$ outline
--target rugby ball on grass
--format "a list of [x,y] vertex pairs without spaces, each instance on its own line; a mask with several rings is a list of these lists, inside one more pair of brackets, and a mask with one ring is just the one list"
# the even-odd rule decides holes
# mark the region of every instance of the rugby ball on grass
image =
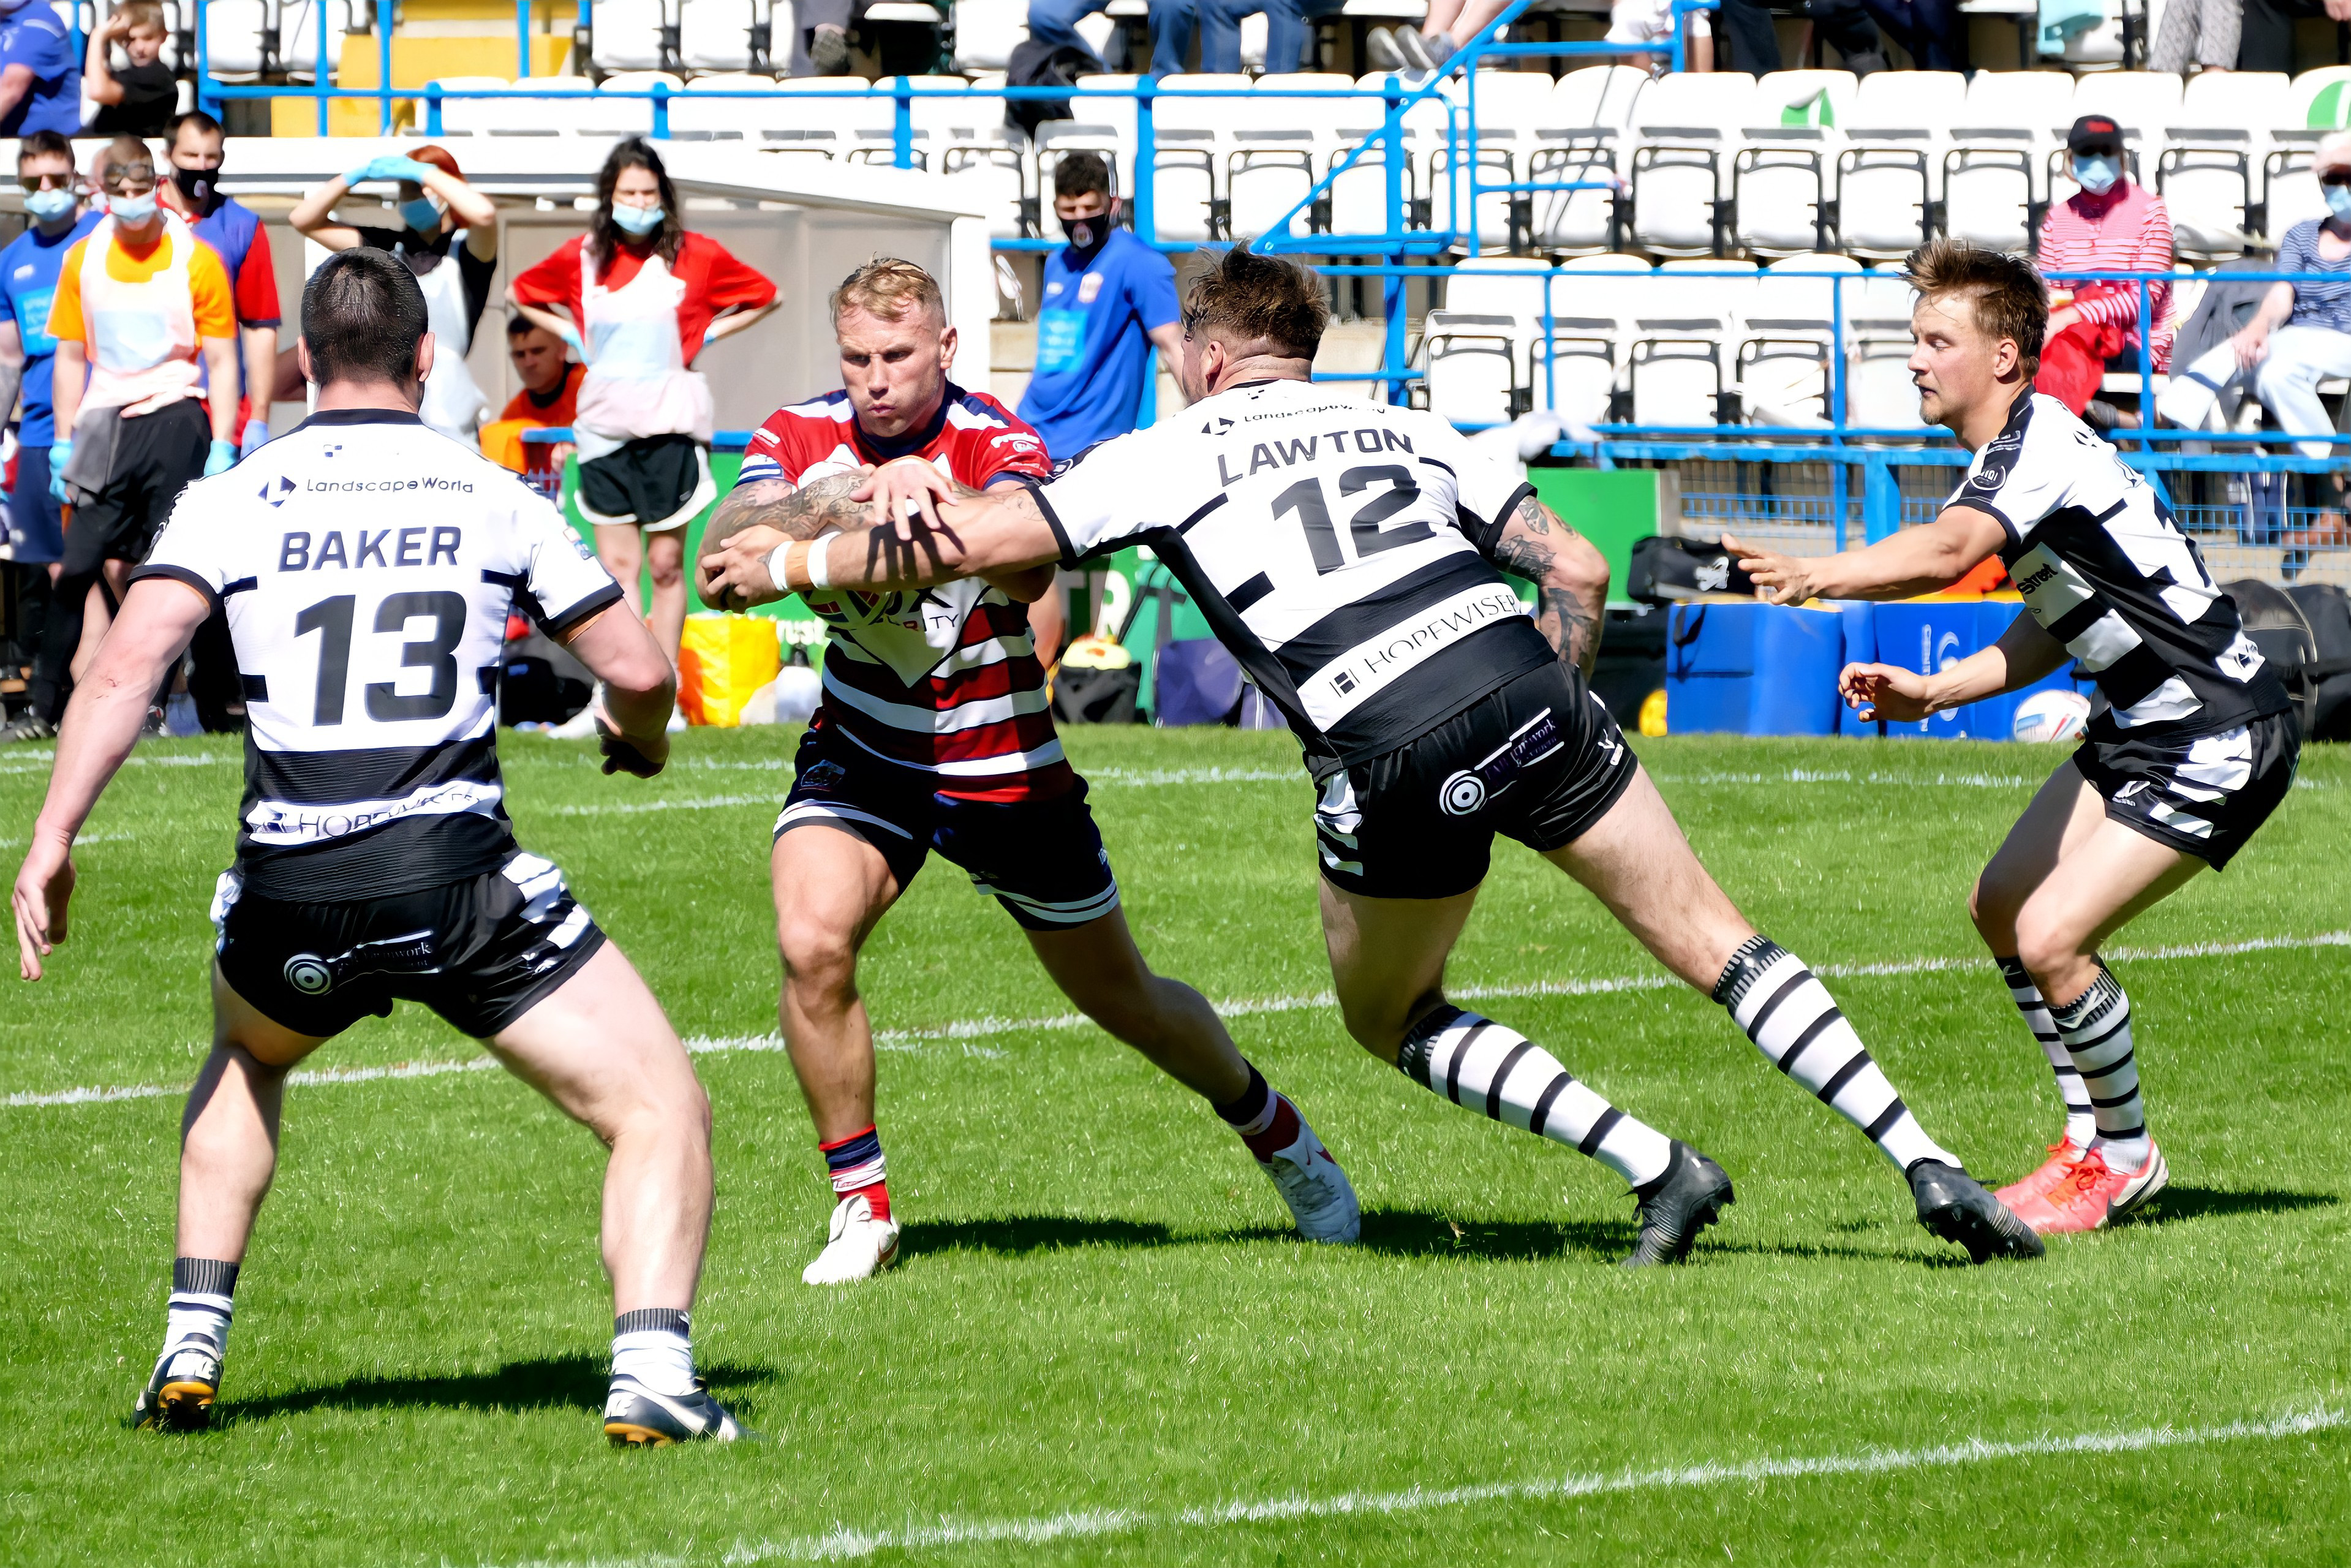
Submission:
[[2075,691],[2053,689],[2032,694],[2018,705],[2012,726],[2012,738],[2021,742],[2053,743],[2079,739],[2088,723],[2093,706],[2088,699]]

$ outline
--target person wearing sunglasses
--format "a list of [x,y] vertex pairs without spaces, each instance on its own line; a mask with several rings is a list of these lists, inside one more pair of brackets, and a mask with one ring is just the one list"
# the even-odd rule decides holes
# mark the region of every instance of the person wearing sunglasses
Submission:
[[[2167,421],[2198,430],[2248,388],[2271,412],[2280,428],[2293,436],[2302,455],[2324,459],[2342,453],[2329,439],[2335,427],[2316,390],[2322,382],[2351,373],[2351,132],[2337,131],[2318,141],[2312,168],[2324,193],[2329,215],[2295,224],[2285,233],[2275,265],[2278,272],[2329,275],[2272,284],[2249,321],[2226,342],[2199,357],[2184,374],[2176,374],[2158,404]],[[2318,494],[2304,501],[2340,515],[2346,505],[2341,475],[2308,476]],[[2339,536],[2344,526],[2339,515],[2324,526]]]
[[[2130,281],[2068,278],[2069,272],[2171,273],[2174,255],[2172,225],[2163,196],[2131,179],[2122,128],[2114,119],[2095,114],[2080,117],[2068,131],[2069,172],[2076,190],[2063,201],[2053,201],[2043,220],[2036,263],[2051,288],[2052,305],[2033,390],[2050,395],[2102,431],[2116,423],[2116,411],[2096,400],[2108,361],[2121,355],[2135,367],[2142,324],[2138,287]],[[2148,347],[2156,371],[2168,368],[2171,340],[2169,284],[2150,286],[2147,296],[2153,335]]]
[[48,488],[53,424],[51,388],[56,344],[47,329],[65,255],[99,220],[80,208],[71,144],[57,131],[37,131],[22,139],[17,154],[17,182],[30,226],[0,252],[0,407],[15,406],[21,392],[16,485],[7,498],[7,537],[20,570],[19,616],[26,641],[37,648],[29,707],[0,733],[0,742],[53,737],[67,695],[67,666],[78,626],[78,613],[65,613],[52,592],[63,548],[61,508]]

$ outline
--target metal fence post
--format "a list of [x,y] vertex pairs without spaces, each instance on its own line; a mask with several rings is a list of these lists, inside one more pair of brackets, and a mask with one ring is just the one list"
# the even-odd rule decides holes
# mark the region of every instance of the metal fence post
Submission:
[[[1901,525],[1901,498],[1898,481],[1893,471],[1891,454],[1869,453],[1863,459],[1865,479],[1864,502],[1865,543],[1875,544],[1898,531]],[[1838,517],[1838,549],[1846,548],[1843,517]]]
[[426,114],[425,131],[428,136],[437,138],[444,134],[442,92],[437,80],[426,84],[425,92]]
[[913,131],[911,120],[911,94],[905,76],[895,77],[893,125],[893,129],[894,166],[901,169],[914,168]]
[[653,85],[652,111],[652,137],[657,140],[667,140],[670,136],[669,105],[670,90],[666,82],[655,81]]
[[[1403,133],[1402,130],[1403,99],[1390,76],[1384,99],[1387,112],[1383,130],[1386,231],[1398,245],[1409,221],[1404,192]],[[1407,384],[1399,373],[1406,368],[1405,283],[1398,271],[1392,271],[1382,277],[1384,327],[1382,369],[1391,373],[1386,384],[1388,403],[1398,406],[1407,401]],[[1389,267],[1401,268],[1405,256],[1401,248],[1392,248],[1384,257]]]
[[528,78],[533,73],[530,48],[530,26],[532,18],[532,0],[517,0],[517,79]]
[[[392,37],[397,11],[393,0],[380,0],[376,11],[379,48],[379,135],[388,137],[393,133],[392,82],[393,54]],[[316,85],[321,93],[320,103],[321,135],[326,134],[329,89],[324,11],[321,7],[319,19],[319,63]]]
[[1154,101],[1156,89],[1156,78],[1145,73],[1136,83],[1136,110],[1135,190],[1134,193],[1134,229],[1146,244],[1157,245],[1155,204],[1155,122]]

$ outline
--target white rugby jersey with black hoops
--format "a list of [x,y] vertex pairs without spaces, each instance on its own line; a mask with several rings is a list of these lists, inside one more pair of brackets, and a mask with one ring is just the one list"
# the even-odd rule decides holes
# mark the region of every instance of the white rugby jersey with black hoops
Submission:
[[522,608],[553,633],[570,629],[620,599],[620,590],[549,502],[480,453],[425,429],[413,414],[355,409],[317,414],[226,473],[189,486],[135,579],[167,578],[189,585],[225,610],[249,708],[238,861],[248,894],[293,902],[353,901],[434,886],[496,870],[514,851],[495,747],[495,693],[509,608]]
[[1531,489],[1510,469],[1477,453],[1446,420],[1426,412],[1350,400],[1307,382],[1270,380],[1222,392],[1150,428],[1096,445],[1035,491],[1069,562],[1134,543],[1148,543],[1190,592],[1220,639],[1299,735],[1317,777],[1405,746],[1500,685],[1557,658],[1513,590],[1480,553]]
[[2107,444],[2054,398],[2029,392],[2018,399],[2001,433],[1980,451],[1947,506],[1970,507],[1992,516],[2008,536],[2001,555],[2031,614],[2094,677],[2111,706],[2089,727],[2093,739],[2182,739],[2230,730],[2290,706],[2284,685],[2242,630],[2235,602],[2214,584],[2194,543],[2178,527],[2161,496]]

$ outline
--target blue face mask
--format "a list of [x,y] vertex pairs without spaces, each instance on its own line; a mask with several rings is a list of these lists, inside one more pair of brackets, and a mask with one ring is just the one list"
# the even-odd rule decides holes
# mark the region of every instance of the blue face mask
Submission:
[[611,210],[613,222],[628,235],[640,237],[655,232],[662,225],[666,213],[662,205],[642,207],[615,204]]
[[[2351,217],[2351,187],[2338,184],[2329,184],[2323,187],[2326,203],[2332,214],[2337,217]],[[30,208],[30,197],[26,205]]]
[[441,208],[428,197],[422,197],[401,203],[397,210],[404,224],[419,234],[430,235],[438,233],[442,214]]
[[2120,176],[2118,160],[2102,155],[2075,158],[2072,161],[2072,172],[2076,183],[2094,195],[2103,195],[2116,184]]
[[119,222],[135,226],[152,220],[157,214],[158,204],[155,193],[152,190],[137,196],[117,194],[110,199],[110,212]]
[[70,214],[76,205],[76,197],[70,190],[40,190],[27,193],[23,200],[26,210],[37,223],[54,222]]

